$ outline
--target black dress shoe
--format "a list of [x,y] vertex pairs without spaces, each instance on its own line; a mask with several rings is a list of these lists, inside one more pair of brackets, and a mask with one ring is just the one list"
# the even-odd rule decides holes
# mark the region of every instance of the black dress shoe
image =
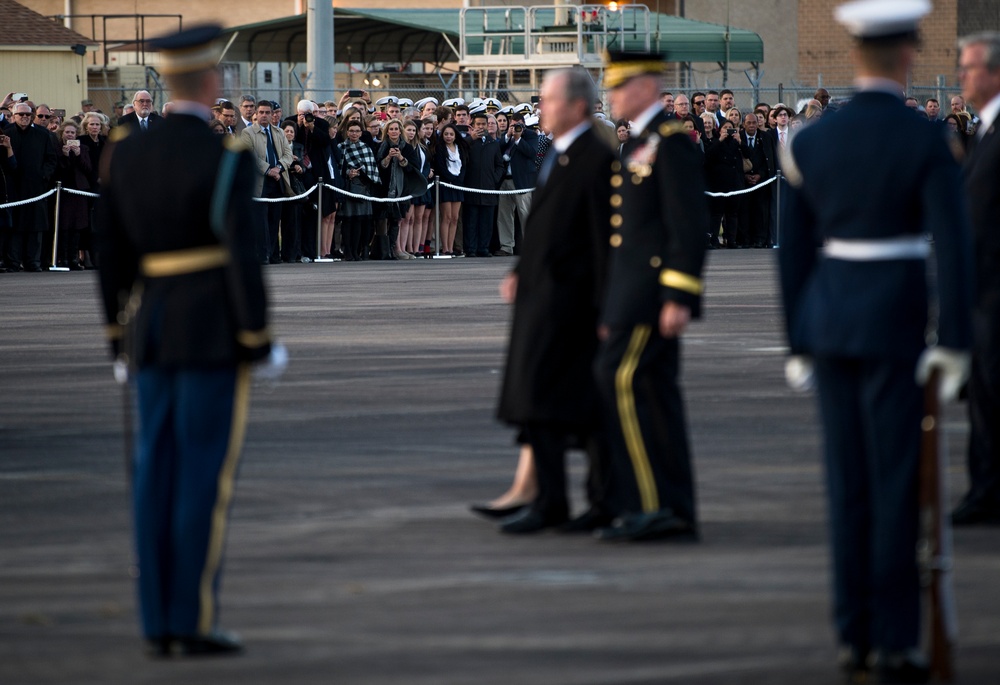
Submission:
[[539,532],[545,529],[560,526],[568,520],[568,514],[546,514],[529,506],[525,511],[506,519],[500,527],[501,532],[508,534],[529,534]]
[[488,519],[501,519],[510,517],[522,511],[528,505],[524,504],[499,508],[493,508],[486,505],[471,505],[470,508],[471,511]]
[[870,650],[845,645],[840,648],[838,659],[838,664],[846,684],[853,685],[868,683],[871,673]]
[[235,655],[244,652],[243,644],[237,636],[221,631],[214,631],[204,635],[183,636],[174,638],[171,649],[172,653],[189,656]]
[[595,533],[596,538],[603,541],[643,541],[665,539],[680,541],[698,541],[698,532],[693,524],[673,514],[672,510],[666,509],[646,514],[633,514],[620,517],[615,520],[610,527],[598,529]]
[[955,510],[951,513],[951,522],[953,526],[996,525],[1000,525],[1000,512],[996,508],[990,507],[978,502],[970,502],[964,499]]
[[559,527],[559,532],[564,533],[587,533],[592,532],[598,529],[611,526],[614,518],[612,515],[601,509],[596,507],[591,507],[582,515],[566,523]]
[[165,658],[170,656],[171,652],[172,637],[167,636],[155,638],[146,638],[145,651],[146,655],[152,658]]
[[909,651],[884,653],[879,654],[876,660],[877,676],[877,682],[883,684],[894,684],[917,685],[929,682],[930,673],[929,668],[922,656],[914,650]]
[[43,270],[41,266],[37,265],[33,265],[25,269],[25,271],[29,272],[38,273],[43,272]]

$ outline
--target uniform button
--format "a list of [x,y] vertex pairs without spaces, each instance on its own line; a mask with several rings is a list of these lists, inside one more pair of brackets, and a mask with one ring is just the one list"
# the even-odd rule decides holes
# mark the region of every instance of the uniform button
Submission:
[[623,183],[623,179],[620,174],[616,174],[611,177],[611,186],[615,188],[621,187]]
[[614,228],[620,228],[623,223],[623,217],[619,214],[613,214],[610,219],[610,225]]
[[612,234],[610,238],[610,245],[615,248],[620,247],[623,241],[622,235],[618,234]]
[[636,174],[632,175],[631,180],[634,185],[638,185],[642,183],[642,177]]
[[623,202],[622,196],[619,194],[613,194],[610,198],[610,205],[615,208],[618,208],[622,206]]
[[617,173],[621,171],[622,167],[621,162],[616,160],[612,162],[611,168],[613,172]]
[[662,261],[659,256],[655,256],[650,259],[650,266],[654,268],[658,268],[662,265]]

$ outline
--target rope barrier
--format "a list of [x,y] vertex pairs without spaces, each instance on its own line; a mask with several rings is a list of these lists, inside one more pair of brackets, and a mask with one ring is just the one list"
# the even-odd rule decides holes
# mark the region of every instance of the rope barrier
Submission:
[[3,204],[0,204],[0,209],[16,207],[29,204],[48,198],[58,191],[54,188],[39,196],[25,200],[15,201]]
[[61,191],[71,194],[86,197],[97,198],[101,196],[99,194],[62,187]]
[[276,198],[252,198],[253,201],[267,203],[275,203],[296,201],[304,198],[312,194],[319,185],[315,185],[306,191],[296,196]]
[[443,181],[439,181],[441,186],[455,190],[476,194],[499,195],[513,195],[524,194],[533,192],[534,189],[506,190],[490,190],[469,188],[453,185]]
[[367,196],[353,193],[324,183],[324,186],[330,190],[345,196],[356,199],[379,203],[393,203],[411,201],[415,196],[411,195],[394,198],[383,198]]
[[729,197],[741,195],[753,192],[776,181],[778,177],[775,176],[763,182],[749,188],[736,191],[716,193],[706,191],[705,194],[711,197]]

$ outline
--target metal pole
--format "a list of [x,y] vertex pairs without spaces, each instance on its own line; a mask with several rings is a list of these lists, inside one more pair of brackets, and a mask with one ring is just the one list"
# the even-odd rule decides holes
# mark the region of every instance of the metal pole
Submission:
[[780,246],[781,214],[781,187],[783,175],[779,168],[776,172],[777,181],[775,181],[776,187],[776,202],[775,200],[776,223],[775,248],[781,247]]
[[69,267],[61,267],[57,266],[57,256],[58,240],[59,224],[61,204],[61,199],[62,183],[57,181],[56,188],[56,193],[54,231],[52,250],[52,262],[49,271],[69,271]]
[[322,232],[323,210],[323,190],[324,180],[321,176],[318,180],[317,190],[318,194],[317,203],[317,224],[316,228],[317,236],[317,258],[313,261],[323,263],[335,261],[332,259],[325,259],[322,253]]
[[321,101],[334,97],[334,18],[333,3],[329,0],[309,0],[307,4],[307,57],[308,87],[304,95],[312,100]]

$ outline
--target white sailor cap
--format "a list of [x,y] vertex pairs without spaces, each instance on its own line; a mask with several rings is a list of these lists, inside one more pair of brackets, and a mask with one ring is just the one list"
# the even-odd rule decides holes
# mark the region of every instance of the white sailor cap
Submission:
[[536,115],[525,116],[524,123],[525,127],[531,127],[539,125],[539,117]]
[[398,104],[398,99],[394,96],[387,96],[376,100],[375,105],[384,109],[388,104]]
[[470,106],[469,112],[470,116],[474,116],[488,113],[487,112],[487,107],[484,103],[480,102],[481,103],[475,103]]
[[606,115],[602,112],[596,112],[592,115],[596,118],[602,120],[606,120]]
[[406,98],[399,98],[398,103],[401,108],[413,107],[414,103],[412,99]]
[[509,115],[514,113],[514,107],[509,105],[504,107],[499,110],[499,113],[501,113]]
[[496,98],[491,97],[484,100],[485,105],[488,111],[491,110],[495,112],[500,110],[503,104]]
[[515,106],[514,106],[513,112],[528,113],[533,112],[534,108],[530,103],[524,103],[522,102]]
[[932,11],[930,0],[857,0],[838,6],[835,11],[835,20],[845,27],[852,36],[860,40],[882,40],[894,38],[901,38],[916,34],[920,20]]
[[424,108],[427,103],[433,102],[436,106],[440,104],[437,98],[433,97],[425,97],[415,102],[414,106],[420,109]]
[[457,106],[466,104],[464,99],[460,97],[456,98],[453,98],[446,100],[442,103],[443,106],[452,107],[452,108]]

